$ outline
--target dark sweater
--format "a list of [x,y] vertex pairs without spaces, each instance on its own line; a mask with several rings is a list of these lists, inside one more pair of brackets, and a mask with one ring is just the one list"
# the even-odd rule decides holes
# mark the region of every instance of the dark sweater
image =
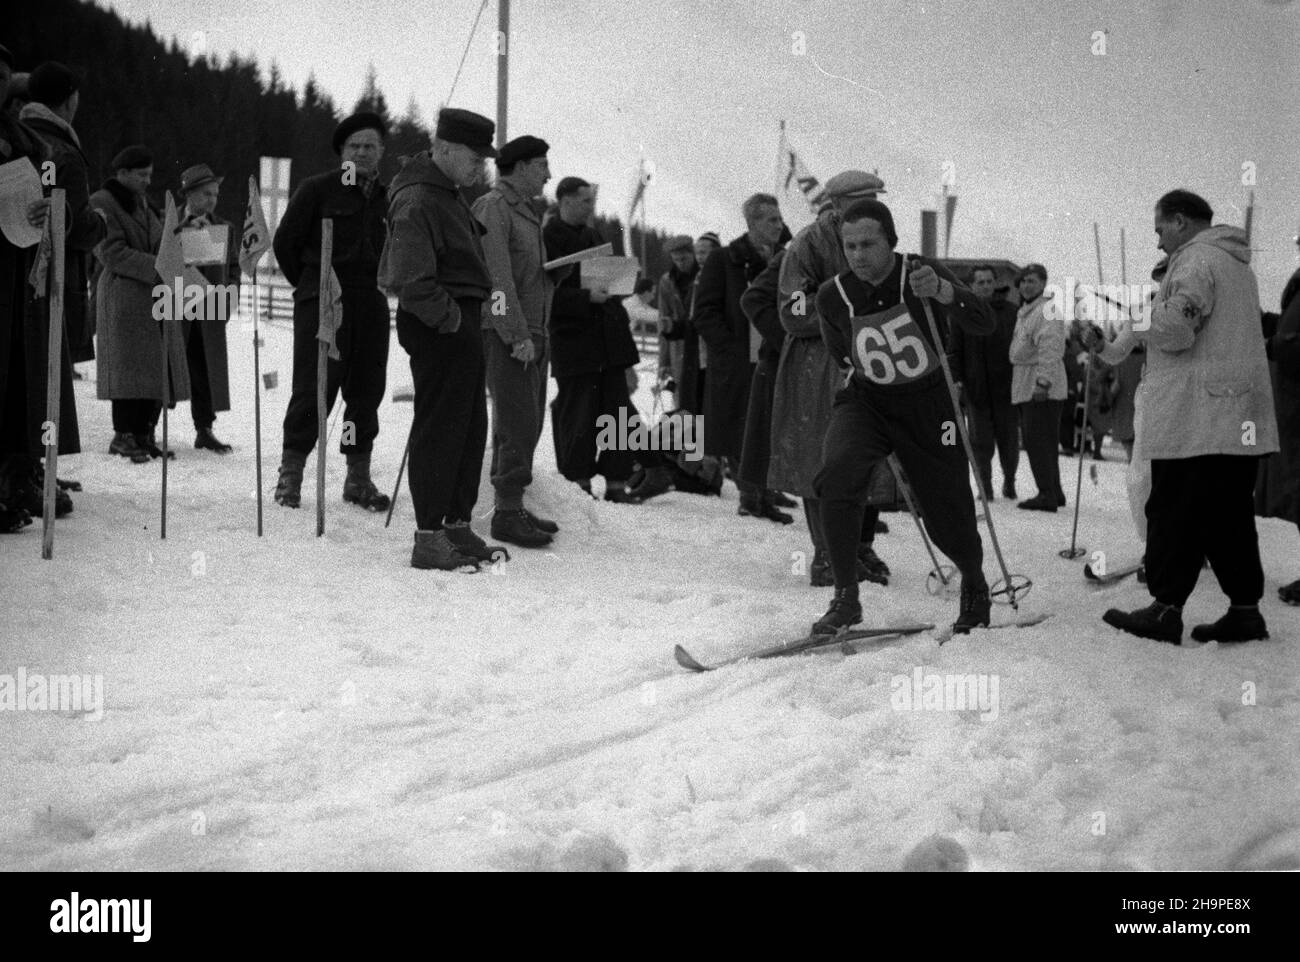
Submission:
[[[909,282],[904,287],[904,299],[911,319],[935,360],[934,368],[919,380],[896,384],[882,384],[867,378],[854,364],[852,380],[858,387],[901,393],[928,388],[942,380],[942,371],[937,358],[946,349],[949,327],[955,323],[971,334],[986,335],[994,331],[996,323],[986,302],[963,285],[942,264],[916,255],[908,255],[909,273],[926,264],[953,286],[953,302],[947,306],[930,300],[940,339],[935,343],[921,300],[913,294]],[[895,253],[894,265],[888,277],[877,286],[862,281],[850,270],[837,276],[853,306],[851,314],[840,293],[833,278],[821,285],[816,297],[816,305],[821,321],[822,337],[833,359],[842,367],[849,363],[852,343],[852,317],[882,312],[898,304],[902,258]],[[899,368],[919,361],[915,348],[903,347],[901,351],[887,351]],[[872,343],[872,350],[882,349]]]
[[343,170],[335,169],[308,177],[301,182],[289,202],[274,236],[273,249],[280,269],[300,297],[317,297],[318,291],[322,219],[329,218],[333,220],[333,243],[332,264],[342,286],[375,288],[380,255],[385,241],[388,198],[385,186],[376,181],[368,196],[360,185],[343,185]]
[[[588,291],[581,287],[581,264],[555,286],[550,323],[553,377],[566,377],[634,366],[639,360],[639,354],[630,330],[630,320],[619,298],[611,295],[603,304],[592,304]],[[554,259],[605,243],[599,232],[587,225],[570,225],[557,216],[545,223],[543,234],[548,259]]]

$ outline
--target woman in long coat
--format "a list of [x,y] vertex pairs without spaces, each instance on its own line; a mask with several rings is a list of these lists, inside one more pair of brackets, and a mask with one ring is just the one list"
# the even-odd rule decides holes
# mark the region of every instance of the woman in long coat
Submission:
[[[115,174],[91,198],[91,203],[106,216],[107,236],[94,251],[102,267],[96,284],[98,398],[112,401],[115,437],[109,450],[138,463],[161,456],[154,434],[162,404],[189,399],[190,387],[183,335],[177,321],[155,320],[153,288],[161,283],[154,263],[163,225],[144,197],[152,175],[152,158],[145,147],[128,147],[113,159]],[[165,385],[161,324],[173,324],[168,333],[170,394]]]

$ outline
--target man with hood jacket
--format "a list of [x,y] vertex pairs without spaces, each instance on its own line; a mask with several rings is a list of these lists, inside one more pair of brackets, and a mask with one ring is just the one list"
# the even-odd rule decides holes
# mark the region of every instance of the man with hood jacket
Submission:
[[398,299],[397,328],[399,342],[410,357],[415,396],[409,447],[409,482],[417,523],[411,566],[447,570],[474,568],[495,554],[469,527],[478,493],[488,427],[484,344],[481,326],[483,304],[493,289],[481,239],[484,231],[459,190],[482,180],[485,158],[498,156],[492,145],[495,123],[469,110],[441,109],[431,150],[409,158],[391,184],[388,233],[379,268],[380,287]]
[[1254,517],[1253,491],[1260,456],[1280,450],[1256,279],[1249,265],[1250,252],[1244,231],[1231,226],[1211,226],[1213,211],[1203,197],[1177,189],[1159,198],[1153,221],[1160,248],[1169,255],[1168,269],[1142,330],[1134,329],[1147,345],[1147,365],[1137,431],[1143,453],[1151,458],[1152,488],[1147,504],[1148,536],[1146,559],[1148,588],[1154,600],[1148,607],[1130,612],[1111,609],[1104,614],[1106,623],[1138,636],[1181,645],[1183,606],[1195,587],[1204,562],[1208,560],[1231,606],[1217,622],[1195,626],[1190,634],[1197,641],[1241,642],[1269,637],[1258,607],[1264,582]]

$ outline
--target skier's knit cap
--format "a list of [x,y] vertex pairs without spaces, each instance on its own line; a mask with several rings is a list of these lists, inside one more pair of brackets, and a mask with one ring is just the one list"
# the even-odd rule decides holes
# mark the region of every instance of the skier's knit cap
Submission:
[[842,224],[848,224],[865,219],[870,219],[879,223],[883,234],[892,248],[897,245],[898,238],[890,209],[883,203],[877,200],[868,198],[854,201],[847,207],[841,216]]
[[698,237],[696,242],[703,241],[707,241],[712,243],[717,247],[722,247],[720,236],[715,232],[706,232]]
[[688,235],[678,235],[668,239],[663,246],[664,253],[671,255],[673,252],[682,250],[690,252],[693,248],[693,239]]
[[870,198],[886,192],[884,182],[878,176],[859,170],[847,170],[832,177],[826,182],[825,197],[833,199],[862,198]]
[[332,146],[335,153],[340,155],[343,146],[351,135],[361,130],[372,129],[378,132],[381,139],[387,138],[388,133],[387,126],[380,116],[372,112],[363,111],[351,115],[338,124],[332,138]]
[[498,154],[492,143],[496,125],[490,119],[474,112],[457,108],[443,108],[439,113],[435,138],[445,142],[460,144],[471,148],[482,157],[496,158]]
[[524,135],[509,141],[500,148],[496,161],[498,168],[507,167],[541,157],[545,157],[549,150],[549,145],[545,140],[529,135]]

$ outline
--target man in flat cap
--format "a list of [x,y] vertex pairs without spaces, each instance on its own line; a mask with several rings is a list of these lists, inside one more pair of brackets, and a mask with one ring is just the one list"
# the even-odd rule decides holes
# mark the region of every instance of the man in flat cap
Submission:
[[283,449],[275,500],[288,507],[299,508],[305,459],[317,442],[316,380],[318,343],[321,221],[328,217],[334,226],[332,264],[342,290],[342,321],[336,335],[339,359],[328,359],[326,401],[330,411],[340,390],[346,407],[339,446],[349,465],[343,491],[344,500],[376,513],[388,510],[389,498],[378,491],[370,475],[371,452],[379,430],[378,409],[384,395],[390,334],[389,303],[376,284],[380,254],[384,244],[388,192],[378,177],[387,131],[383,119],[370,112],[352,114],[338,125],[332,140],[334,151],[341,156],[341,167],[305,178],[291,197],[272,242],[276,259],[287,280],[294,286],[294,357],[291,399],[284,419]]
[[[849,267],[842,246],[840,216],[856,200],[873,199],[885,192],[883,181],[875,175],[857,170],[847,170],[828,179],[824,195],[833,209],[819,215],[815,222],[802,229],[789,244],[779,272],[780,319],[787,332],[798,339],[812,333],[814,344],[821,328],[815,296],[821,285]],[[786,398],[782,400],[817,413],[818,417],[795,437],[774,438],[772,458],[783,460],[785,482],[801,495],[812,490],[824,438],[829,425],[830,407],[817,398]],[[859,578],[887,586],[890,570],[874,551],[874,535],[885,526],[880,522],[878,509],[869,504],[864,508],[859,554]],[[820,390],[819,384],[837,381],[839,373],[838,360],[815,350],[827,376],[823,379],[802,380],[801,391]],[[809,521],[815,549],[821,549],[816,519]],[[884,477],[890,473],[882,461],[878,472]],[[786,380],[778,370],[778,383]]]
[[481,241],[483,230],[459,190],[482,181],[485,158],[498,156],[492,145],[494,122],[468,110],[441,109],[431,150],[408,158],[392,183],[388,234],[380,266],[380,284],[398,300],[397,327],[399,342],[409,355],[414,385],[414,412],[409,444],[409,482],[417,525],[411,567],[442,570],[473,569],[501,551],[485,544],[470,527],[479,486],[487,434],[485,336],[498,337],[495,330],[482,330],[482,306],[492,296],[493,284]]
[[[195,448],[210,450],[218,454],[229,454],[233,448],[217,438],[213,432],[217,412],[230,410],[226,331],[227,316],[208,317],[206,310],[203,317],[184,320],[183,325],[191,384],[191,410],[196,432]],[[233,285],[236,291],[240,279],[238,239],[230,222],[214,214],[222,180],[204,163],[187,168],[182,174],[180,191],[183,203],[179,226],[183,230],[226,232],[224,263],[200,265],[197,269],[211,284]],[[205,303],[231,303],[225,298],[215,299],[205,298]]]
[[526,134],[503,145],[496,160],[498,176],[495,186],[473,204],[474,215],[486,230],[482,239],[493,292],[485,306],[481,323],[488,390],[493,400],[491,479],[495,494],[495,509],[491,524],[492,537],[516,545],[537,548],[550,543],[558,528],[554,522],[537,517],[524,506],[523,495],[532,478],[532,462],[544,420],[549,360],[547,333],[554,283],[542,266],[547,259],[540,216],[532,203],[551,176],[547,155],[550,146],[543,140]]

